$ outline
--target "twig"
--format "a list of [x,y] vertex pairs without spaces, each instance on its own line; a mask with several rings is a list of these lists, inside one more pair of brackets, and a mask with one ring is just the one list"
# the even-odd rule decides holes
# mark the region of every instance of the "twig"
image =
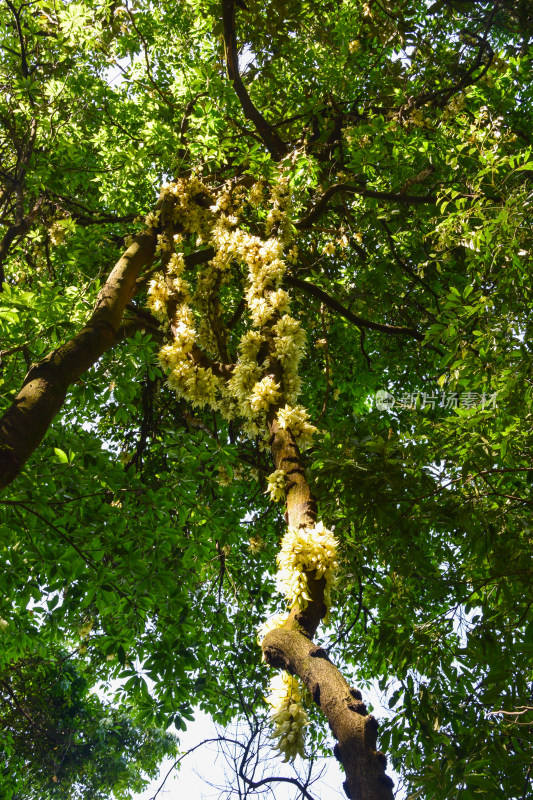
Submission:
[[310,227],[313,223],[324,211],[330,198],[339,193],[346,193],[355,194],[367,198],[383,200],[398,203],[404,205],[435,204],[437,199],[435,195],[412,195],[399,193],[385,192],[366,188],[362,185],[357,185],[345,183],[339,183],[331,186],[316,200],[315,204],[309,213],[304,217],[294,223],[297,229],[304,230]]

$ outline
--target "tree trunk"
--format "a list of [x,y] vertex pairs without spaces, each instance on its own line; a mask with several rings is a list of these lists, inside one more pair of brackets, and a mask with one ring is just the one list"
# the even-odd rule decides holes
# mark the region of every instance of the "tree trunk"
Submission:
[[[324,713],[337,742],[334,753],[345,769],[346,779],[343,785],[347,796],[352,800],[393,800],[393,782],[385,773],[387,761],[383,753],[376,751],[378,725],[374,717],[368,714],[359,691],[351,688],[323,649],[313,643],[312,638],[327,610],[324,600],[325,580],[307,572],[307,584],[311,600],[304,610],[293,609],[283,627],[269,632],[261,645],[268,664],[300,677],[316,703]],[[316,504],[312,496],[301,461],[300,452],[291,433],[279,427],[273,412],[270,419],[271,446],[276,468],[284,471],[287,482],[287,522],[291,528],[314,527],[316,520]]]

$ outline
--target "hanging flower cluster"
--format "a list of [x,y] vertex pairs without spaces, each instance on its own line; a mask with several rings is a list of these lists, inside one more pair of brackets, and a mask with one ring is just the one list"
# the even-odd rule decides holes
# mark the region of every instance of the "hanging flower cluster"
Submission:
[[338,565],[336,558],[338,542],[332,532],[325,528],[320,520],[313,528],[288,529],[282,540],[280,552],[277,557],[278,568],[277,579],[291,607],[303,610],[311,599],[309,594],[307,578],[308,573],[313,573],[314,578],[325,578],[324,601],[329,613],[331,602],[331,590]]
[[[210,262],[198,271],[194,292],[183,276],[185,265],[183,253],[175,252],[170,256],[165,272],[156,273],[149,284],[148,307],[160,320],[169,318],[174,341],[162,347],[158,358],[168,373],[168,385],[195,406],[210,406],[228,419],[241,418],[244,432],[250,437],[268,436],[267,416],[273,407],[285,405],[278,419],[281,427],[290,428],[301,449],[307,448],[316,429],[309,422],[304,408],[294,405],[300,391],[299,364],[304,354],[306,337],[299,321],[290,315],[290,298],[281,285],[289,260],[296,258],[296,248],[291,246],[293,231],[287,185],[283,177],[271,188],[269,198],[262,184],[255,184],[249,192],[244,186],[226,185],[215,194],[196,176],[175,181],[162,189],[174,198],[173,223],[181,232],[174,238],[176,247],[182,247],[187,238],[195,244],[209,244],[215,252]],[[206,354],[225,359],[228,333],[224,326],[219,292],[230,281],[235,264],[245,268],[247,277],[244,295],[251,325],[242,335],[238,347],[238,358],[229,380],[224,380],[210,368],[198,363],[197,348],[201,346]],[[265,226],[266,239],[251,233],[240,223],[247,208],[255,210],[263,201],[269,205]],[[161,211],[151,213],[145,222],[157,225]]]
[[278,502],[284,499],[285,497],[286,476],[283,470],[278,469],[269,475],[267,479],[268,484],[266,493],[268,493],[273,502]]
[[160,307],[164,308],[164,313],[168,314],[168,304],[171,298],[174,305],[172,324],[173,342],[162,347],[159,353],[160,364],[169,372],[168,385],[180,395],[186,397],[193,405],[202,407],[207,404],[217,406],[217,394],[221,380],[210,369],[197,365],[189,357],[196,343],[196,335],[194,314],[188,304],[190,293],[188,284],[181,277],[184,267],[183,255],[173,254],[168,264],[166,277],[158,273],[151,282],[149,289],[149,307],[157,314]]
[[285,762],[294,760],[297,754],[305,758],[305,729],[309,723],[307,715],[303,707],[301,693],[298,678],[284,671],[273,677],[269,686],[270,694],[265,699],[272,708],[271,718],[274,728],[271,738],[277,740],[276,747],[283,756]]

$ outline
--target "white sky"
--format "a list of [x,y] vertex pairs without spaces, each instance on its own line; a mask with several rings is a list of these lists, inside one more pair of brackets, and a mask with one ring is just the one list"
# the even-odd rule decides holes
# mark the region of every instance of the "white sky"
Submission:
[[[174,770],[154,800],[215,800],[221,797],[227,798],[228,787],[235,786],[235,778],[214,742],[202,746],[184,758],[179,769]],[[323,768],[323,773],[317,783],[309,787],[309,793],[318,800],[347,800],[342,787],[344,777],[333,755],[315,764],[313,774],[318,775]],[[216,738],[219,733],[207,714],[198,710],[195,722],[190,723],[187,731],[179,733],[181,754],[208,739]],[[294,785],[272,784],[273,791],[268,795],[256,794],[258,798],[275,797],[275,800],[293,800],[296,796],[301,797]],[[173,762],[169,760],[163,763],[160,774],[144,792],[135,796],[135,800],[152,800]],[[380,695],[372,689],[364,692],[366,701],[373,705],[373,711],[378,717],[392,712],[382,705]],[[271,774],[294,777],[294,770],[272,752]],[[307,762],[298,758],[295,765],[305,772]],[[398,788],[398,777],[389,766],[387,771]],[[396,800],[405,800],[406,794],[401,788],[396,794]],[[235,733],[230,730],[226,733],[230,737]],[[257,773],[255,781],[262,776]]]
[[[231,784],[231,776],[225,760],[218,752],[216,744],[206,744],[184,759],[179,770],[175,770],[157,796],[157,800],[182,800],[187,797],[196,800],[217,800],[221,793],[221,789]],[[335,759],[332,757],[323,761],[327,769],[318,783],[308,791],[319,800],[338,800],[346,797],[342,789],[343,776]],[[209,716],[199,711],[196,721],[191,723],[187,731],[179,734],[181,753],[207,739],[217,737],[217,732]],[[172,762],[168,761],[162,765],[160,777],[152,782],[149,788],[142,793],[135,796],[135,800],[152,800]],[[296,795],[295,786],[288,787],[282,784],[273,784],[273,789],[276,800],[288,800]],[[279,757],[279,774],[293,777],[294,773]],[[324,764],[316,765],[316,774]]]

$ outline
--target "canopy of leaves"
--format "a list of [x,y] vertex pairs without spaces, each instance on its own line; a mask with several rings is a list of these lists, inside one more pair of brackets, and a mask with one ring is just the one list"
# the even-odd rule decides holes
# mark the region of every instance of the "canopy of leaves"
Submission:
[[[358,685],[378,684],[392,713],[381,721],[380,747],[389,754],[411,798],[527,797],[531,789],[533,615],[531,507],[533,503],[531,215],[533,160],[531,4],[528,0],[410,0],[247,2],[230,21],[232,3],[196,2],[5,2],[0,11],[0,412],[10,407],[29,367],[80,330],[111,267],[156,202],[161,183],[194,173],[215,191],[226,181],[272,184],[281,171],[289,183],[298,257],[283,279],[307,338],[301,399],[320,431],[305,459],[321,515],[342,543],[336,612],[326,633],[331,656]],[[148,734],[152,726],[184,728],[198,706],[222,723],[262,707],[267,677],[256,642],[256,627],[281,606],[272,578],[284,517],[264,492],[272,461],[256,441],[215,412],[192,408],[169,389],[156,357],[166,331],[146,309],[147,268],[114,345],[77,381],[39,448],[2,497],[0,596],[0,717],[7,730],[5,783],[24,796],[29,747],[41,753],[32,773],[44,798],[63,786],[116,791],[136,788],[138,748],[148,747],[150,769],[169,744]],[[239,332],[243,279],[236,267],[222,297],[222,321]],[[88,693],[95,676],[120,680],[117,694],[129,710],[129,721]],[[68,730],[74,741],[61,765],[46,757],[42,728],[48,740]],[[11,690],[38,723],[29,730],[10,699]],[[105,764],[81,751],[89,739],[110,756]],[[311,748],[329,746],[320,721],[314,720]],[[232,35],[239,45],[238,76],[230,72]],[[374,402],[378,389],[392,394],[393,405]],[[37,693],[37,681],[46,683],[48,704]],[[75,651],[74,663],[49,654]],[[187,240],[188,255],[202,244]]]
[[89,675],[87,667],[58,652],[51,658],[35,656],[17,661],[3,668],[0,677],[0,722],[2,730],[2,793],[5,798],[108,798],[111,791],[117,797],[130,797],[132,792],[140,790],[157,771],[161,758],[175,753],[175,742],[173,737],[154,728],[137,728],[124,713],[105,705],[91,689],[94,678]]

